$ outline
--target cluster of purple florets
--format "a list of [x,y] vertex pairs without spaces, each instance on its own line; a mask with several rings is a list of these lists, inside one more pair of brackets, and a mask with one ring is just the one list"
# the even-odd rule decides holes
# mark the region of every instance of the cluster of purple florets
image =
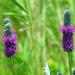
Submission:
[[4,23],[5,25],[3,32],[2,31],[4,45],[5,54],[8,58],[9,57],[13,56],[16,52],[16,34],[12,28],[11,25],[10,20],[7,18],[6,18]]
[[61,30],[63,34],[62,46],[63,45],[64,50],[69,52],[73,50],[73,35],[74,27],[70,26],[64,26],[64,28],[63,26]]
[[63,34],[63,38],[62,42],[63,48],[65,51],[69,52],[73,50],[73,32],[75,31],[75,27],[73,26],[71,26],[71,14],[70,10],[65,10],[64,15],[64,24],[62,28],[61,26],[61,30]]

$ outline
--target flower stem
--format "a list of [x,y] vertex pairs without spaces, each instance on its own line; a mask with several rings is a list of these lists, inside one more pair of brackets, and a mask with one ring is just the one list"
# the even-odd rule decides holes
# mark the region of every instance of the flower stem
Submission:
[[10,68],[12,72],[12,75],[16,75],[15,72],[14,66],[13,57],[10,57],[9,61],[10,59]]
[[70,75],[72,75],[72,70],[71,72],[72,66],[72,52],[68,52],[68,54],[69,66]]

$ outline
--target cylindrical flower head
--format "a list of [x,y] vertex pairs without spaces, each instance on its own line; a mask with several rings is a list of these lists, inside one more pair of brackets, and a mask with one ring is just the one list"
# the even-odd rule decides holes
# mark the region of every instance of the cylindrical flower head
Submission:
[[66,10],[64,14],[64,26],[63,26],[61,31],[63,32],[63,41],[62,39],[63,49],[68,52],[69,52],[73,50],[73,34],[74,28],[75,27],[71,26],[71,16],[70,18],[71,14],[69,10]]
[[6,56],[9,57],[13,56],[15,54],[16,50],[16,34],[12,28],[11,25],[10,21],[7,17],[4,21],[5,26],[3,32],[2,31],[4,45],[5,53]]

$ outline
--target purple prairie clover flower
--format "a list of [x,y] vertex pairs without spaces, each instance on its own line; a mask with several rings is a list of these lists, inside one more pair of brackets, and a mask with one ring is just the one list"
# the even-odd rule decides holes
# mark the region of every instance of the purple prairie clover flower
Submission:
[[12,34],[12,36],[6,36],[6,34],[4,30],[2,34],[3,34],[3,40],[4,44],[5,54],[7,57],[10,57],[15,54],[16,50],[16,35],[14,31]]
[[65,51],[69,52],[73,50],[73,32],[75,31],[75,27],[71,26],[71,14],[69,10],[65,10],[64,15],[64,24],[61,28],[61,32],[63,33],[63,38],[62,43],[64,51]]
[[69,51],[68,52],[73,50],[73,32],[75,31],[75,27],[71,26],[63,26],[61,29],[62,34],[63,32],[63,38],[62,42],[63,48],[65,51]]
[[[6,25],[4,26],[6,26],[3,31],[2,33],[4,45],[5,54],[8,58],[9,57],[13,56],[16,52],[16,34],[14,30],[10,27],[11,25],[10,24],[10,20],[9,22],[7,17],[5,21]],[[12,32],[9,31],[10,29],[11,31]],[[8,21],[8,22],[7,23],[7,21]]]

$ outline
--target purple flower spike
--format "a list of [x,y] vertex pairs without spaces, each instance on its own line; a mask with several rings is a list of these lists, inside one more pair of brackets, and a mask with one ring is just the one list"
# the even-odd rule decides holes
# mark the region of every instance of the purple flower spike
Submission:
[[61,31],[63,34],[63,38],[62,43],[64,51],[65,51],[69,52],[73,50],[73,32],[75,31],[75,27],[71,26],[71,13],[69,9],[68,9],[64,11],[64,24],[62,28],[61,26]]
[[[3,35],[4,49],[5,50],[5,54],[7,57],[10,57],[13,56],[16,53],[16,34],[13,29],[12,29],[11,35],[7,35],[7,32],[9,33],[9,29],[8,28],[9,26],[7,25],[8,27],[6,27],[6,30],[3,30],[2,35]],[[6,32],[6,30],[8,29],[8,31]],[[6,23],[7,24],[7,23]]]
[[6,34],[3,30],[3,39],[4,43],[5,55],[8,57],[10,57],[16,53],[16,35],[14,31],[13,30],[12,36],[6,36]]
[[73,33],[75,30],[75,28],[72,26],[65,26],[61,28],[61,30],[63,34],[63,38],[62,42],[63,40],[62,44],[63,42],[63,47],[65,51],[69,52],[73,50]]

